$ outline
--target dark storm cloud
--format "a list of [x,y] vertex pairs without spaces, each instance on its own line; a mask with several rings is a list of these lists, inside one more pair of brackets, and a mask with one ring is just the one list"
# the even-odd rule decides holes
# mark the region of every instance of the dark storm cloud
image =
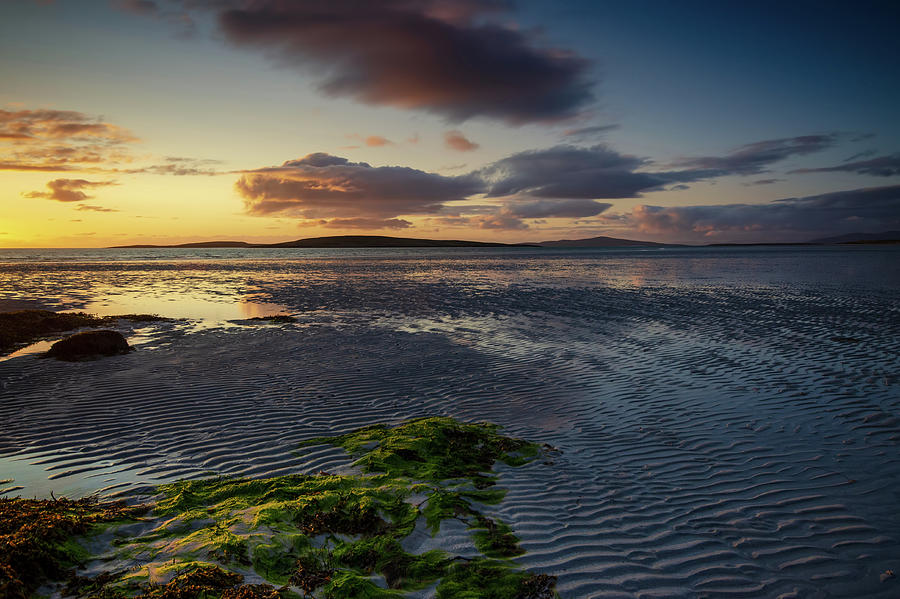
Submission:
[[888,177],[900,175],[900,153],[896,154],[888,155],[866,160],[851,162],[847,162],[834,166],[830,167],[797,169],[788,172],[791,174],[801,173],[846,172],[874,176]]
[[505,8],[507,3],[473,0],[461,3],[407,0],[334,0],[327,2],[289,2],[282,0],[237,0],[227,3],[212,3],[225,37],[235,46],[261,49],[277,59],[282,65],[311,70],[321,76],[321,88],[327,95],[352,98],[363,103],[432,112],[457,122],[474,117],[496,118],[514,125],[557,120],[575,115],[593,99],[586,60],[567,51],[537,46],[536,34],[483,21],[485,16]]
[[446,202],[464,199],[480,191],[481,182],[473,176],[449,177],[400,166],[374,167],[366,163],[354,163],[344,158],[316,152],[300,159],[285,162],[282,166],[248,171],[235,183],[237,191],[243,196],[248,213],[256,215],[282,214],[308,218],[375,218],[384,220],[403,215],[436,213],[442,210]]
[[766,204],[741,204],[673,207],[639,206],[623,218],[626,223],[640,232],[691,235],[702,237],[712,237],[723,233],[736,232],[752,233],[759,237],[784,232],[843,232],[892,228],[900,225],[900,185],[835,192],[799,198],[789,198]]
[[23,195],[28,198],[41,198],[50,199],[62,202],[80,202],[92,197],[82,190],[113,185],[117,185],[114,181],[96,182],[83,179],[55,179],[46,184],[50,191],[45,192],[35,191],[24,193]]
[[811,135],[761,141],[742,146],[724,156],[689,157],[674,162],[671,166],[682,168],[694,173],[697,177],[702,178],[731,175],[751,175],[765,172],[769,166],[793,156],[807,155],[827,149],[846,139],[847,135],[839,133]]
[[494,197],[519,195],[540,198],[579,199],[604,199],[636,197],[643,191],[659,187],[671,181],[666,175],[635,171],[650,163],[645,159],[620,153],[602,145],[586,148],[565,145],[546,149],[521,152],[495,162],[481,170],[478,174],[488,183],[487,196]]
[[442,226],[456,227],[475,228],[487,230],[520,230],[529,229],[528,225],[518,218],[499,211],[494,207],[494,213],[471,216],[465,216],[443,217],[431,219],[428,222]]
[[610,208],[611,204],[598,202],[591,200],[541,200],[530,202],[509,202],[504,209],[504,213],[517,218],[529,219],[562,217],[579,218],[594,216]]
[[[561,145],[546,149],[521,152],[495,162],[477,172],[486,182],[488,197],[524,196],[538,198],[579,199],[611,199],[640,197],[643,192],[660,190],[671,184],[670,190],[685,190],[688,183],[734,175],[749,175],[764,172],[768,166],[792,156],[806,155],[829,148],[847,138],[847,134],[833,133],[761,141],[745,145],[726,155],[685,158],[668,165],[671,170],[647,170],[657,166],[647,159],[620,153],[605,145],[596,145],[588,148],[569,145]],[[867,169],[872,174],[896,173],[898,156],[864,162],[841,165],[840,170]],[[777,179],[761,179],[756,184],[774,183]]]
[[[370,224],[385,228],[384,222],[401,216],[435,215],[434,221],[458,227],[461,221],[480,228],[519,229],[528,227],[525,221],[552,218],[617,218],[642,229],[707,234],[717,231],[795,230],[808,225],[833,226],[837,218],[877,222],[871,206],[864,203],[840,208],[847,213],[839,217],[834,202],[843,197],[871,199],[879,194],[864,190],[780,201],[765,205],[690,206],[681,208],[639,207],[630,214],[605,214],[612,204],[598,200],[641,197],[644,192],[687,189],[686,183],[761,170],[763,165],[794,155],[808,154],[831,146],[846,134],[777,139],[748,144],[725,156],[685,159],[681,163],[690,166],[679,170],[662,170],[649,159],[618,152],[605,145],[586,147],[564,145],[516,153],[463,176],[449,177],[400,166],[378,167],[321,152],[285,162],[283,166],[246,171],[236,185],[251,215],[285,215],[308,219],[347,219],[358,219],[360,229]],[[476,195],[500,200],[474,205]],[[757,179],[752,185],[769,185],[778,179]]]
[[610,208],[612,204],[596,202],[591,200],[542,200],[526,202],[511,200],[499,206],[494,205],[482,206],[467,206],[460,208],[465,211],[466,216],[455,215],[431,219],[438,224],[457,227],[462,226],[498,230],[521,230],[530,228],[525,220],[553,218],[580,218],[597,215]]

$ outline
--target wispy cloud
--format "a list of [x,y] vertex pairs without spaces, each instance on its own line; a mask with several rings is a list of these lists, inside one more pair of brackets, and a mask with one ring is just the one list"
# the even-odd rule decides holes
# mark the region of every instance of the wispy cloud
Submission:
[[0,170],[31,172],[72,172],[115,175],[146,174],[181,176],[210,176],[234,172],[218,170],[221,161],[183,157],[156,157],[157,162],[142,166],[134,164],[154,160],[145,156],[136,156],[135,145],[140,140],[127,129],[77,111],[39,109],[35,110],[0,110]]
[[846,172],[873,176],[888,177],[900,175],[900,153],[897,154],[887,155],[867,160],[848,162],[829,167],[796,169],[788,172],[790,174],[818,173],[827,172]]
[[[789,157],[808,155],[830,148],[847,139],[851,135],[834,132],[836,133],[821,134],[766,140],[744,145],[723,156],[705,156],[684,158],[674,162],[669,166],[690,170],[703,178],[730,175],[751,175],[767,172],[768,167]],[[859,135],[853,135],[857,140]]]
[[351,229],[366,229],[370,230],[385,229],[390,229],[397,230],[412,227],[412,223],[406,220],[394,218],[390,219],[364,218],[336,218],[329,220],[322,220],[318,224],[328,228]]
[[473,151],[479,148],[479,144],[473,142],[467,138],[458,130],[444,132],[444,139],[445,147],[457,151],[464,152]]
[[603,136],[609,132],[618,129],[619,125],[613,124],[608,125],[592,126],[578,128],[574,128],[565,130],[562,135],[570,141],[574,142],[586,139],[595,139]]
[[[192,37],[196,32],[196,24],[184,7],[172,9],[154,0],[112,0],[112,5],[119,10],[130,13],[163,21],[173,26],[177,37],[184,38]],[[187,0],[182,4],[187,5],[197,4],[192,0]],[[209,2],[205,4],[213,4]]]
[[80,211],[88,211],[108,213],[115,212],[119,212],[119,210],[93,205],[85,204],[79,204],[76,209]]
[[129,160],[127,145],[139,140],[126,129],[79,112],[40,109],[36,110],[0,110],[0,144],[5,145],[4,158],[0,163],[0,170],[40,171],[65,171],[94,168],[104,164],[116,163]]
[[81,202],[92,197],[83,190],[116,185],[118,184],[113,181],[91,181],[83,179],[55,179],[45,184],[50,191],[35,191],[23,193],[26,198],[41,198],[54,200],[62,202]]
[[393,142],[386,138],[382,136],[378,135],[370,135],[365,138],[365,142],[366,146],[371,147],[381,147],[389,145],[393,145]]
[[221,164],[221,161],[208,159],[197,159],[182,157],[167,157],[160,163],[138,168],[124,170],[123,172],[129,174],[150,174],[180,176],[211,176],[227,174],[233,174],[233,171],[221,171],[216,169],[215,166]]

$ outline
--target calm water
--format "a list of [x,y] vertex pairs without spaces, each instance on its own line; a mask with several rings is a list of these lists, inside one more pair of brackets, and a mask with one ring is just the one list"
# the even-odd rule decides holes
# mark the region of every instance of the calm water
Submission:
[[371,311],[410,314],[512,313],[531,310],[570,311],[561,294],[587,289],[613,289],[662,293],[675,289],[742,289],[773,293],[815,293],[820,292],[893,294],[900,288],[900,247],[766,247],[762,248],[595,249],[314,249],[82,249],[0,250],[0,309],[43,305],[55,309],[82,309],[97,313],[150,312],[167,316],[217,320],[250,317],[285,309],[292,311]]

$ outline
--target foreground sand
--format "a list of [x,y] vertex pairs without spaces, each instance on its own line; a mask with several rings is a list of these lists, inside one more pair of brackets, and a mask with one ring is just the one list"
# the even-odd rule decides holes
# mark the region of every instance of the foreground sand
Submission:
[[[0,362],[0,476],[12,496],[79,496],[96,491],[133,498],[160,483],[214,473],[255,476],[344,471],[350,462],[342,450],[323,446],[303,455],[294,451],[303,440],[381,422],[392,424],[416,416],[451,416],[463,421],[495,421],[510,435],[558,447],[561,455],[517,468],[499,467],[499,483],[510,491],[492,515],[512,526],[527,553],[514,559],[524,568],[557,576],[561,597],[897,597],[900,551],[900,270],[892,251],[701,251],[650,254],[522,256],[518,253],[292,257],[276,261],[196,261],[0,265],[0,308],[5,298],[110,314],[141,311],[208,319],[191,323],[122,324],[136,352],[93,362],[63,363],[22,355]],[[274,326],[220,321],[258,314],[268,308],[289,310],[299,322]],[[203,315],[221,307],[218,319]]]
[[[257,476],[346,469],[350,461],[340,449],[326,447],[306,455],[294,452],[301,441],[319,435],[340,433],[375,422],[396,423],[409,417],[447,415],[466,421],[488,420],[503,425],[509,434],[553,445],[562,450],[551,469],[538,462],[519,468],[499,467],[501,484],[510,490],[497,515],[513,527],[527,553],[516,560],[529,570],[557,575],[562,597],[825,596],[896,597],[898,586],[886,572],[897,568],[898,427],[895,372],[870,362],[872,351],[851,340],[755,339],[785,353],[765,355],[750,339],[723,352],[719,340],[688,337],[660,326],[618,333],[565,330],[567,321],[544,322],[573,339],[568,354],[533,351],[541,345],[517,336],[533,333],[534,322],[451,320],[396,323],[353,322],[336,324],[227,327],[184,335],[177,327],[161,328],[134,354],[75,364],[20,357],[1,363],[4,468],[27,495],[103,493],[136,496],[156,483],[211,473]],[[842,363],[813,360],[800,349],[828,353]]]

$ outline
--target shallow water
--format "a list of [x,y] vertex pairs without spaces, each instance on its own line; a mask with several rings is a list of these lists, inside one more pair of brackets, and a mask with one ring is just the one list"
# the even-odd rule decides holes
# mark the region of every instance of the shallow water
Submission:
[[[900,570],[900,251],[896,248],[694,248],[663,250],[225,250],[55,251],[32,256],[0,252],[0,308],[37,305],[111,313],[137,311],[195,318],[201,323],[169,324],[141,334],[134,354],[74,365],[22,356],[0,363],[0,476],[25,495],[133,492],[152,483],[211,472],[255,475],[344,469],[348,463],[338,450],[300,456],[292,452],[299,440],[381,421],[436,414],[498,422],[514,434],[555,445],[563,452],[552,463],[505,470],[501,482],[511,490],[500,514],[524,540],[523,565],[558,575],[562,597],[897,597],[900,586],[884,572]],[[298,316],[295,325],[249,327],[224,321],[282,311]]]

